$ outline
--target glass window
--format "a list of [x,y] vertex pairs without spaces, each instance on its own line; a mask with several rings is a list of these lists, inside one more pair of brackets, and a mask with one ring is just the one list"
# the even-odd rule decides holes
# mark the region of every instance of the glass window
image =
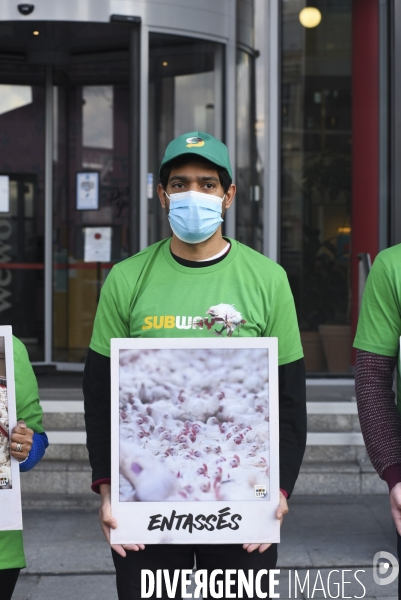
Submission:
[[4,57],[0,69],[0,174],[6,177],[9,194],[9,212],[0,212],[0,325],[12,325],[14,334],[27,345],[31,360],[41,362],[44,358],[44,153],[45,109],[44,68],[36,65],[15,65]]
[[[85,24],[88,41],[98,52],[85,53],[71,62],[55,66],[53,77],[54,87],[53,196],[54,200],[53,231],[53,358],[55,362],[83,362],[86,356],[101,287],[113,264],[129,256],[129,151],[130,115],[130,85],[129,30],[121,25],[113,24]],[[88,173],[98,178],[97,208],[77,209],[77,173]],[[94,235],[105,236],[101,259],[97,261],[87,250]],[[108,32],[121,47],[116,58],[113,50],[107,55],[101,50]],[[63,29],[70,24],[62,24]],[[107,241],[111,234],[111,244]]]
[[235,182],[237,187],[237,192],[235,204],[236,208],[236,238],[241,242],[260,252],[263,252],[263,205],[262,201],[263,191],[262,187],[263,177],[262,163],[258,151],[256,133],[256,109],[254,63],[254,57],[246,51],[241,50],[237,51],[237,125],[236,129],[237,139],[237,165]]
[[149,243],[153,243],[172,234],[166,215],[161,209],[157,193],[158,171],[167,144],[176,137],[188,131],[205,131],[223,140],[223,46],[219,44],[183,37],[151,33],[150,38],[149,105],[149,155],[148,159]]
[[113,147],[113,86],[107,85],[100,86],[83,86],[82,91],[83,110],[82,111],[83,133],[83,146],[87,147],[102,148],[111,150]]
[[[320,11],[321,21],[312,27],[301,24],[301,18],[305,17],[307,9],[303,0],[283,0],[282,5],[282,111],[281,198],[281,262],[288,274],[295,299],[304,345],[307,369],[313,371],[329,370],[335,372],[347,372],[350,362],[350,259],[351,223],[351,0],[317,0],[312,5]],[[342,356],[343,360],[333,365],[329,354],[341,337],[343,346],[336,347],[337,357]],[[334,336],[328,340],[329,331]]]
[[[0,41],[0,172],[3,189],[9,190],[9,212],[0,212],[0,324],[12,324],[14,333],[27,344],[32,361],[44,361],[45,328],[52,318],[53,358],[56,362],[84,362],[90,339],[101,286],[112,265],[127,257],[132,241],[129,220],[132,176],[130,142],[137,110],[132,72],[140,57],[130,50],[134,31],[131,23],[45,22],[20,21],[2,23]],[[53,112],[53,225],[52,229],[53,271],[52,290],[44,290],[45,204],[45,108]],[[87,174],[87,180],[98,182],[95,206],[77,210],[77,173]],[[85,251],[85,243],[100,233],[105,241],[101,257]],[[53,315],[44,314],[44,300],[52,292]],[[46,86],[53,82],[53,101],[46,102],[45,71],[46,64]]]
[[5,113],[22,107],[32,103],[32,86],[22,85],[14,85],[0,84],[0,115]]

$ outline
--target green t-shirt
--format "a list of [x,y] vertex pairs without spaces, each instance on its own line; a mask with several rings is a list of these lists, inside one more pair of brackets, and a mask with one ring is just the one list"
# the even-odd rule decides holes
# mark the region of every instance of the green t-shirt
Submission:
[[[39,400],[37,381],[30,363],[27,351],[23,343],[13,336],[13,344],[17,419],[23,419],[29,428],[38,433],[43,432],[42,419],[42,411]],[[23,546],[22,531],[5,531],[0,533],[0,570],[14,568],[22,568],[26,566]],[[1,505],[1,490],[0,492],[0,507]]]
[[401,243],[379,253],[375,260],[367,280],[354,344],[354,348],[377,354],[392,357],[398,357],[397,364],[397,398],[398,408],[401,413],[401,394],[399,358],[401,327]]
[[103,355],[110,356],[110,338],[163,337],[167,338],[231,336],[256,337],[278,337],[279,365],[300,359],[303,355],[293,298],[285,271],[270,259],[231,239],[231,250],[225,259],[213,265],[201,268],[192,268],[181,265],[171,256],[169,238],[151,246],[143,251],[113,267],[102,288],[90,348]]

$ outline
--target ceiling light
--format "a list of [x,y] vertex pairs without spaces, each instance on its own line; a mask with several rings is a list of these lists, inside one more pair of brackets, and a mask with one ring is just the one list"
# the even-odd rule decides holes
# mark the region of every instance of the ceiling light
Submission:
[[165,61],[161,64],[164,66],[168,66],[168,62],[166,61]]
[[40,32],[38,30],[34,30],[33,33],[34,36],[38,36]]
[[322,14],[317,8],[313,7],[306,7],[302,9],[299,15],[299,19],[302,25],[307,28],[313,28],[319,25],[322,19]]

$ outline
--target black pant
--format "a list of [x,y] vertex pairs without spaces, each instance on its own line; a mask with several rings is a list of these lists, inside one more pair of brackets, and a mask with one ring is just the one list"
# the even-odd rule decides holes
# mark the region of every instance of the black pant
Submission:
[[0,596],[1,600],[11,600],[14,589],[20,572],[20,568],[15,568],[13,569],[8,569],[0,570]]
[[[244,550],[241,545],[229,545],[146,545],[145,550],[127,552],[125,559],[112,550],[116,573],[117,590],[119,600],[136,600],[141,598],[141,569],[147,569],[153,571],[167,569],[170,574],[170,581],[173,581],[173,571],[177,569],[192,569],[194,565],[194,556],[196,556],[196,564],[197,570],[205,569],[209,573],[217,568],[223,570],[223,574],[215,580],[224,579],[224,572],[228,569],[243,570],[248,577],[248,570],[253,570],[255,578],[257,571],[264,569],[274,569],[277,561],[277,545],[273,544],[268,550],[263,553],[256,551],[249,553]],[[268,575],[263,575],[261,579],[261,590],[268,594],[269,590]],[[181,586],[179,582],[175,599],[181,599]],[[244,590],[244,598],[257,598],[256,593],[252,596],[246,595]],[[164,585],[162,599],[168,598]],[[237,585],[230,587],[232,593],[236,593]],[[156,599],[156,590],[152,597]],[[211,597],[209,592],[207,597]],[[236,579],[233,575],[232,579]]]

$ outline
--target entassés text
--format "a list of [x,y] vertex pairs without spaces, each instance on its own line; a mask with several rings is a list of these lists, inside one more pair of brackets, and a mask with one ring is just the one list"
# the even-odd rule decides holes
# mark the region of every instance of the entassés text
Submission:
[[159,529],[163,531],[166,529],[170,531],[174,528],[177,530],[182,529],[187,529],[191,534],[194,528],[200,531],[204,529],[208,531],[221,530],[228,527],[233,530],[239,529],[239,525],[238,521],[242,521],[242,516],[238,514],[230,515],[230,507],[226,507],[218,511],[217,515],[211,514],[207,516],[203,514],[194,516],[193,514],[178,514],[173,510],[170,517],[163,516],[162,514],[158,514],[150,516],[150,521],[148,527],[148,531]]

